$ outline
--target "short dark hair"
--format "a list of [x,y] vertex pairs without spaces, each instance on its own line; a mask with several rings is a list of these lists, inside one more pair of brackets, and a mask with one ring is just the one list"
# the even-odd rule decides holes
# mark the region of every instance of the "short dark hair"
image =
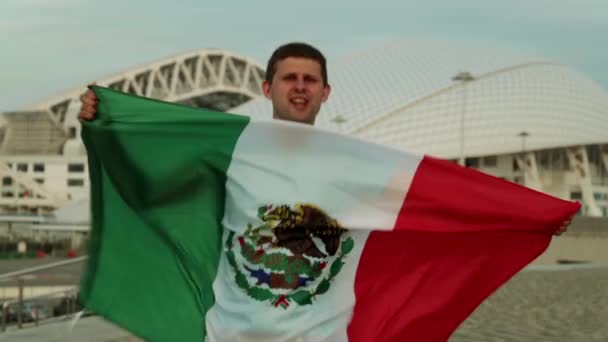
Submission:
[[305,43],[293,42],[281,46],[276,49],[271,56],[267,64],[265,80],[272,83],[272,79],[276,72],[276,63],[289,57],[297,57],[311,59],[317,61],[320,65],[324,85],[328,84],[327,70],[326,65],[326,60],[324,56],[317,48]]

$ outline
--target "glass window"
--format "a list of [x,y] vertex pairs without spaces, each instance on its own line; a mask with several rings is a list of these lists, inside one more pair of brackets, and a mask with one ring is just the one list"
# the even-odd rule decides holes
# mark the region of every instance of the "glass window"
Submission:
[[44,184],[44,179],[40,178],[35,178],[37,179],[33,179],[39,184]]
[[495,167],[497,164],[497,157],[495,156],[487,156],[483,158],[483,162],[484,166],[493,167]]
[[28,164],[20,163],[18,164],[17,165],[17,170],[21,172],[27,172],[28,170]]
[[580,192],[571,192],[571,200],[581,200],[582,198],[582,193]]
[[82,179],[68,179],[67,181],[67,185],[69,186],[74,186],[72,187],[80,186],[78,187],[84,186],[84,180]]
[[37,163],[33,164],[33,171],[36,172],[44,172],[45,170],[45,165],[40,163]]
[[537,154],[538,162],[539,164],[542,168],[547,169],[551,168],[551,152],[549,151],[541,151]]
[[514,156],[513,158],[513,171],[518,171],[520,170],[519,165],[517,162],[516,158]]
[[479,166],[479,158],[466,158],[465,160],[465,164],[467,167],[478,168]]
[[76,163],[78,164],[68,164],[68,172],[84,172],[84,164],[80,163]]
[[2,182],[3,185],[5,186],[9,186],[13,184],[13,181],[11,177],[3,177]]

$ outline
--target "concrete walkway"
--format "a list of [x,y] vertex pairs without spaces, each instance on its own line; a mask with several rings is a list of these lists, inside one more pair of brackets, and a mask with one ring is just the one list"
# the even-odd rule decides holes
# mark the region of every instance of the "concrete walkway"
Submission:
[[66,319],[52,322],[48,322],[37,327],[28,327],[21,330],[10,330],[4,333],[0,333],[0,342],[89,342],[138,342],[142,340],[133,337],[127,332],[106,321],[99,317],[93,316],[80,319],[71,331],[72,320]]
[[[502,341],[525,342],[554,342],[558,341],[581,342],[608,341],[608,270],[608,265],[578,265],[546,266],[539,265],[530,267],[517,275],[481,305],[462,325],[451,338],[449,342],[495,342]],[[131,342],[140,341],[126,332],[98,317],[87,317],[78,321],[72,333],[69,332],[70,321],[65,320],[19,331],[0,333],[0,342],[30,342],[39,341],[58,342],[68,341]]]

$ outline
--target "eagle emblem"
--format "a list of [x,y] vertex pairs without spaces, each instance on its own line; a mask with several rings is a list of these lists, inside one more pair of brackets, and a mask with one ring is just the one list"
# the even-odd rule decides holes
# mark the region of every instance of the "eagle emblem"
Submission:
[[315,297],[328,291],[332,280],[341,270],[345,259],[354,246],[353,240],[344,234],[347,230],[318,207],[310,204],[297,204],[292,207],[285,205],[275,206],[269,205],[258,208],[258,216],[264,223],[256,228],[249,224],[243,235],[237,236],[236,232],[230,232],[226,241],[226,256],[235,274],[235,282],[249,296],[260,301],[269,301],[276,307],[288,308],[292,302],[301,305],[311,304]]

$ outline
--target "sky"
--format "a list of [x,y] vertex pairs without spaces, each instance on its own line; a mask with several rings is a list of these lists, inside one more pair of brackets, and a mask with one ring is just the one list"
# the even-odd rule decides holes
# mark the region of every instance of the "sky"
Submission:
[[24,108],[29,104],[106,76],[173,55],[201,48],[223,48],[254,59],[263,64],[277,45],[291,41],[306,41],[319,47],[331,61],[390,41],[413,39],[478,45],[535,55],[565,64],[581,71],[608,90],[608,0],[377,0],[373,1],[345,0],[311,0],[298,2],[269,0],[248,1],[226,0],[219,1],[187,0],[160,1],[156,0],[1,0],[0,5],[0,112]]

